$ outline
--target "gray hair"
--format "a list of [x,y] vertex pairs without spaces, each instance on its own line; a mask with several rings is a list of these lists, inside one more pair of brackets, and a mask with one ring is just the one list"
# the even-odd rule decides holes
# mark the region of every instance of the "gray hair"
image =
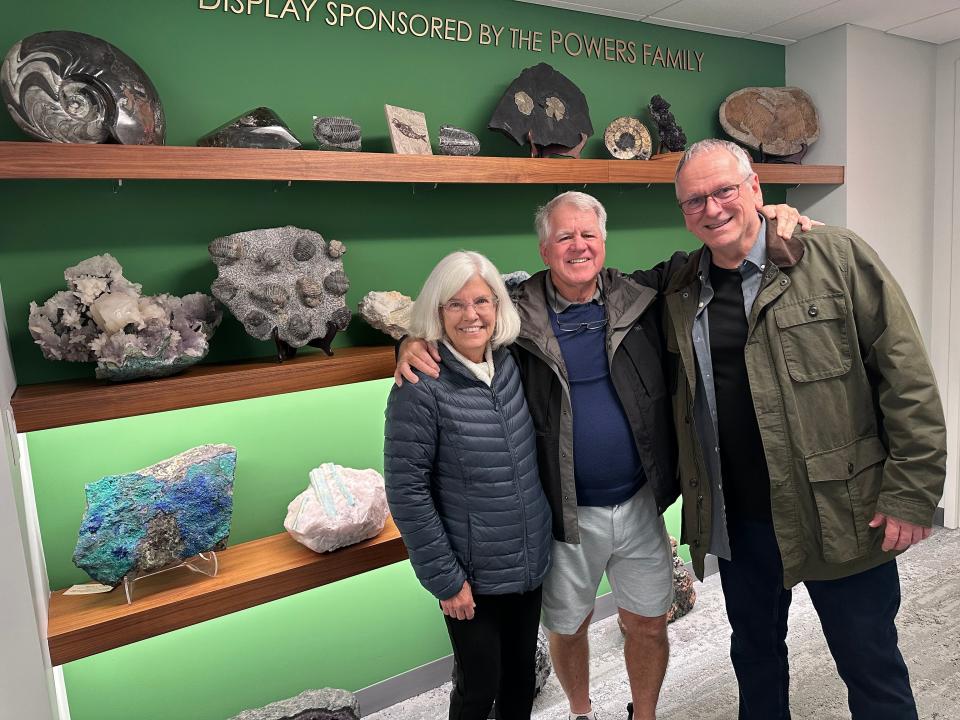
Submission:
[[562,205],[570,205],[582,211],[593,211],[597,218],[602,240],[606,240],[606,229],[607,213],[604,207],[597,199],[590,195],[579,191],[568,191],[554,197],[549,203],[537,209],[535,217],[535,226],[541,247],[548,241],[551,233],[550,216],[555,209]]
[[432,270],[412,307],[409,335],[435,342],[445,337],[439,307],[446,303],[468,282],[475,276],[485,280],[497,298],[496,325],[490,342],[494,349],[512,343],[519,335],[520,319],[498,270],[484,255],[470,251],[458,251],[445,256]]
[[696,142],[687,149],[678,163],[675,174],[674,182],[676,183],[684,166],[688,160],[698,155],[708,152],[723,149],[735,157],[740,174],[747,175],[754,173],[749,155],[741,146],[726,140],[710,138]]

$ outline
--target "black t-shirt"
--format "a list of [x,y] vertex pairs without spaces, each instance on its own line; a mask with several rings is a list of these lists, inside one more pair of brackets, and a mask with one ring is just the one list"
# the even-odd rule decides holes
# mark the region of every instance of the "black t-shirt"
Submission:
[[711,265],[710,279],[715,294],[708,307],[710,344],[716,397],[721,467],[724,497],[728,519],[771,519],[769,478],[759,429],[751,396],[744,351],[747,337],[747,325],[742,288],[742,277],[738,269],[728,270]]

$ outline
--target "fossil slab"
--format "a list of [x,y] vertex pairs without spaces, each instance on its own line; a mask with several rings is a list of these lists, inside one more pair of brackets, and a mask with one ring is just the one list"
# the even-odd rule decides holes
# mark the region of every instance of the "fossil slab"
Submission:
[[85,486],[86,505],[73,558],[74,563],[100,583],[116,586],[129,572],[148,572],[159,570],[203,552],[222,549],[229,535],[232,515],[236,449],[228,445],[205,445],[192,449],[139,471],[107,476]]
[[209,342],[221,320],[222,314],[212,298],[199,292],[179,297],[171,295],[141,296],[141,284],[129,282],[123,275],[123,269],[113,256],[106,254],[87,259],[65,270],[64,274],[69,290],[58,292],[41,305],[30,303],[29,332],[47,359],[97,363],[96,376],[117,381],[172,375],[202,360],[209,350]]
[[289,699],[273,703],[258,709],[246,710],[228,720],[360,720],[360,715],[358,702],[355,695],[345,690],[326,688],[317,690],[309,690]]
[[645,160],[650,158],[652,150],[652,142],[650,134],[646,126],[636,118],[624,116],[617,118],[609,124],[605,131],[604,138],[605,146],[613,157],[617,159],[636,159]]
[[319,233],[291,226],[243,232],[215,239],[207,249],[218,270],[218,277],[211,286],[211,291],[243,325],[248,334],[259,340],[276,340],[282,360],[308,343],[330,352],[330,344],[337,332],[346,329],[352,316],[344,301],[350,282],[344,271],[342,257],[347,248],[338,240],[325,241]]
[[674,152],[684,151],[687,140],[686,135],[678,124],[674,115],[670,110],[671,104],[659,95],[655,95],[651,98],[648,109],[658,128],[659,138],[658,153],[665,151]]
[[472,133],[463,129],[448,125],[440,127],[439,136],[439,149],[441,154],[456,156],[472,156],[479,153],[480,145],[478,138]]
[[151,80],[135,61],[113,45],[97,37],[74,31],[48,31],[29,36],[15,43],[7,53],[0,69],[0,95],[12,118],[23,131],[37,139],[51,142],[92,144],[111,142],[132,145],[163,145],[165,137],[165,116],[160,98]]
[[795,87],[747,87],[730,94],[719,107],[719,120],[725,132],[738,141],[754,149],[769,155],[788,156],[801,152],[819,138],[820,130],[819,115],[811,97],[802,89]]
[[209,147],[259,148],[282,149],[299,149],[302,145],[286,124],[274,111],[267,107],[257,107],[235,118],[200,138],[196,146]]
[[376,329],[385,333],[395,340],[399,340],[408,333],[413,300],[397,291],[371,291],[364,296],[359,305],[359,313],[363,320]]
[[284,526],[294,539],[316,552],[328,552],[378,535],[383,529],[388,512],[383,476],[373,469],[356,470],[331,463],[325,463],[309,472],[309,486],[289,504]]
[[313,117],[313,134],[318,143],[319,149],[326,150],[360,151],[362,139],[361,126],[349,117],[336,116],[326,117]]
[[390,105],[384,105],[392,146],[395,154],[433,155],[425,116],[422,112],[411,110]]
[[563,154],[577,157],[584,143],[593,133],[587,101],[582,91],[569,79],[545,62],[525,69],[510,84],[499,101],[488,123],[490,129],[502,132],[519,144],[531,143],[531,155]]

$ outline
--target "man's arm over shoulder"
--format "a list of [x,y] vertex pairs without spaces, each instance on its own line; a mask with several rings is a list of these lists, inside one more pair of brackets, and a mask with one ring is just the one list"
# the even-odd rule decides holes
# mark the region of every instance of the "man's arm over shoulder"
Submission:
[[662,293],[668,286],[673,276],[686,264],[690,254],[683,251],[676,251],[670,258],[661,262],[647,270],[637,270],[627,275],[639,284],[655,289],[658,293]]
[[846,244],[846,270],[862,357],[872,381],[888,449],[877,513],[929,528],[945,482],[946,436],[944,416],[935,377],[916,321],[900,286],[874,250],[853,232],[838,230],[841,235],[839,242]]

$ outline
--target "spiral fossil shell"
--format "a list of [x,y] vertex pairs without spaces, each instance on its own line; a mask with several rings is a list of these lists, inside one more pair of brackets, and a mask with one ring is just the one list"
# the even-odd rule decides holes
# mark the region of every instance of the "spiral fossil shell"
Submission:
[[23,131],[40,140],[64,143],[94,143],[113,142],[132,145],[162,145],[165,138],[165,116],[158,93],[147,75],[130,57],[106,41],[83,33],[68,31],[49,31],[29,36],[14,44],[7,54],[0,69],[0,95],[12,118]]

